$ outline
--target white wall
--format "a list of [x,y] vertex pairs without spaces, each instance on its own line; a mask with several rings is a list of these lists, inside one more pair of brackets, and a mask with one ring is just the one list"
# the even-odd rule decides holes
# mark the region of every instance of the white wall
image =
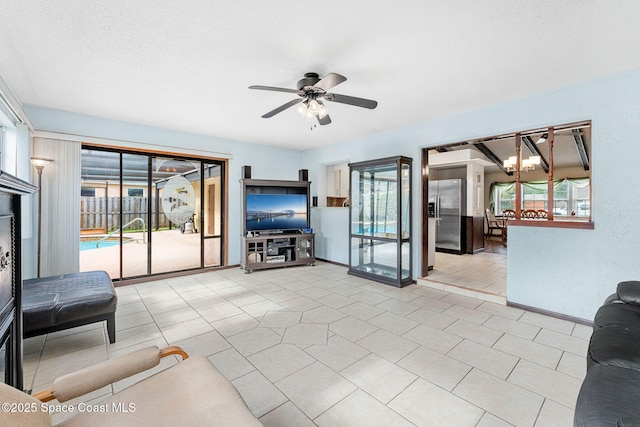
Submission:
[[[27,105],[24,109],[39,134],[53,138],[56,135],[47,135],[47,132],[59,133],[61,139],[73,139],[89,142],[97,142],[118,147],[127,147],[229,159],[228,230],[229,264],[238,264],[240,260],[240,247],[242,202],[240,198],[241,187],[240,183],[242,166],[249,164],[252,168],[252,179],[298,180],[298,171],[301,167],[302,152],[293,150],[265,146],[157,128],[110,120]],[[274,160],[277,160],[277,167],[274,167]]]
[[[0,125],[3,131],[2,144],[0,148],[1,154],[1,162],[0,167],[3,171],[15,176],[27,182],[33,182],[31,174],[33,169],[30,162],[31,154],[31,144],[29,130],[27,126],[18,122],[14,122],[5,108],[0,108]],[[22,195],[21,206],[22,211],[21,226],[22,245],[24,253],[37,253],[36,240],[33,236],[33,220],[34,216],[32,210],[36,205],[32,202],[37,195]],[[37,267],[36,256],[32,257],[23,257],[23,274],[25,278],[35,277]]]
[[590,320],[604,298],[613,292],[618,281],[640,279],[640,241],[637,237],[640,231],[640,174],[630,173],[636,169],[636,159],[640,157],[640,69],[532,96],[516,99],[444,119],[387,131],[328,147],[311,150],[304,153],[303,163],[313,181],[320,180],[325,169],[319,166],[348,157],[352,162],[397,155],[413,157],[413,211],[414,278],[420,270],[420,223],[421,214],[420,169],[421,148],[530,129],[592,119],[592,208],[595,230],[515,227],[509,238],[508,259],[508,301]]
[[[347,163],[341,163],[339,164],[326,165],[326,180],[325,184],[326,196],[347,197],[349,196],[349,168]],[[325,203],[320,203],[320,206],[326,206],[326,199],[322,201]]]
[[484,216],[484,166],[473,163],[469,163],[467,166],[467,175],[466,179],[467,187],[467,216]]

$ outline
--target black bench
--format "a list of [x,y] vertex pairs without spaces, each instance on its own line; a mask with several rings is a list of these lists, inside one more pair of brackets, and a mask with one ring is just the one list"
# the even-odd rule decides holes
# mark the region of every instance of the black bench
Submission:
[[63,330],[96,322],[106,321],[110,344],[115,342],[115,314],[117,303],[117,298],[113,284],[108,274],[103,271],[93,271],[25,280],[23,284],[23,313],[24,337],[26,338]]

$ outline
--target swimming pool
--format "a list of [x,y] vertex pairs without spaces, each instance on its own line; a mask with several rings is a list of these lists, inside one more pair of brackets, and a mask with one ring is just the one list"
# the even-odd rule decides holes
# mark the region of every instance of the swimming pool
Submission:
[[[119,237],[112,237],[105,239],[93,237],[80,237],[80,251],[91,250],[101,248],[120,245],[120,241]],[[123,243],[127,243],[135,239],[125,237],[123,239]]]

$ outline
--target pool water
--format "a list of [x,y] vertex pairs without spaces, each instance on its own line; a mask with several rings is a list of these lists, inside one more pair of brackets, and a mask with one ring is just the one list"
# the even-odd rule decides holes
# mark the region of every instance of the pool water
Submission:
[[[80,239],[80,251],[90,250],[100,248],[108,247],[112,246],[116,246],[120,244],[119,239],[109,239],[105,240],[93,239]],[[126,243],[130,240],[125,240],[122,242]],[[99,243],[98,248],[96,245]]]

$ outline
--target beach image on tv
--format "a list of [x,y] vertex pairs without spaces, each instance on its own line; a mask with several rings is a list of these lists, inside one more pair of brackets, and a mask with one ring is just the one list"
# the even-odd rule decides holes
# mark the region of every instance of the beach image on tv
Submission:
[[248,194],[246,197],[246,205],[247,213],[246,222],[247,230],[258,230],[301,229],[307,227],[307,199],[306,194]]

